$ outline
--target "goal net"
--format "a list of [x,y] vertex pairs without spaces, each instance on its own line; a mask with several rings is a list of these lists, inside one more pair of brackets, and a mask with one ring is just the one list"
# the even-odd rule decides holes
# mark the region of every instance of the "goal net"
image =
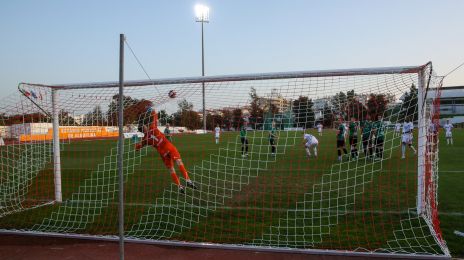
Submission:
[[[124,97],[118,95],[117,82],[59,85],[19,84],[19,93],[3,100],[0,107],[0,228],[3,232],[36,233],[52,235],[113,238],[117,236],[118,182],[117,156],[118,134],[118,100],[123,99],[124,151],[123,157],[125,234],[129,240],[177,243],[208,243],[218,246],[299,250],[333,250],[347,252],[430,255],[450,255],[441,234],[438,216],[438,141],[436,137],[439,115],[439,97],[442,79],[436,76],[429,63],[422,66],[276,73],[134,81],[125,81]],[[158,129],[169,135],[197,189],[186,187],[183,194],[171,179],[170,172],[165,166],[166,156],[150,145],[136,150],[136,145],[144,140],[144,127],[150,123],[151,111],[158,112]],[[205,94],[207,133],[203,131],[202,94],[203,85]],[[178,166],[173,163],[181,184],[187,183]]]

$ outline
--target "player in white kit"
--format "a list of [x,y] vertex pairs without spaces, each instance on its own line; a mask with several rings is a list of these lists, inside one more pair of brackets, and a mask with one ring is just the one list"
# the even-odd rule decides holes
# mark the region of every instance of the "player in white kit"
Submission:
[[313,148],[313,150],[315,157],[317,157],[317,153],[318,141],[316,137],[310,134],[306,134],[305,132],[304,136],[304,140],[303,141],[307,156],[310,157],[311,155],[310,149]]
[[401,130],[401,126],[402,126],[400,122],[397,122],[395,125],[395,137],[398,136],[400,136]]
[[447,141],[447,145],[449,145],[451,142],[451,145],[453,145],[453,141],[452,134],[453,125],[448,121],[450,120],[446,120],[446,124],[442,127],[445,129],[445,136]]
[[219,126],[220,125],[216,125],[215,130],[214,128],[215,132],[215,143],[218,144],[219,142],[220,134],[221,130]]
[[343,123],[342,123],[344,127],[345,130],[344,135],[345,139],[347,139],[348,135],[348,130],[347,132],[348,128],[347,123],[345,122]]
[[403,126],[402,139],[402,159],[406,158],[405,157],[406,147],[407,144],[414,152],[414,154],[418,153],[412,144],[413,138],[413,131],[414,127],[413,123],[408,120],[409,121],[404,122]]
[[322,136],[323,125],[320,123],[318,123],[317,126],[317,128],[319,136]]

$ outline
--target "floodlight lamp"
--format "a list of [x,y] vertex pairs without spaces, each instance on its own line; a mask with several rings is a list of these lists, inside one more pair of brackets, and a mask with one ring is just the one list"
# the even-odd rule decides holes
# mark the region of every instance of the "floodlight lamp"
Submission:
[[195,10],[196,22],[209,22],[209,7],[202,5],[199,4],[195,6]]

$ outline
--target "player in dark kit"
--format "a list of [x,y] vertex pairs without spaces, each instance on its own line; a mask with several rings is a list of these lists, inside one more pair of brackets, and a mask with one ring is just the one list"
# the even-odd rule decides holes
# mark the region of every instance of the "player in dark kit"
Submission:
[[242,153],[242,157],[247,157],[248,155],[248,141],[247,136],[246,123],[243,123],[240,129],[240,137],[242,146],[241,149]]
[[271,130],[269,132],[269,141],[271,148],[271,155],[274,156],[276,155],[276,149],[277,131],[275,126],[275,122],[272,122]]
[[357,145],[358,141],[358,124],[353,116],[349,125],[349,141],[350,145],[351,157],[353,159],[357,159],[358,155]]
[[361,122],[362,134],[362,145],[363,151],[365,156],[368,157],[372,156],[373,152],[371,141],[371,134],[372,126],[372,122],[369,115],[367,115],[365,120]]
[[376,159],[382,159],[383,157],[383,149],[385,134],[385,124],[383,121],[382,117],[380,115],[376,118],[378,119],[373,124],[373,131],[375,134],[375,149]]

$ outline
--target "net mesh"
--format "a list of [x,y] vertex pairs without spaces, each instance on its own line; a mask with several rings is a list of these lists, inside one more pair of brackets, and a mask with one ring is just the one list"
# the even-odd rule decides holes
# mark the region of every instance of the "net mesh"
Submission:
[[[430,65],[424,67],[427,91],[424,112],[418,110],[417,101],[418,71],[349,74],[333,76],[329,73],[308,77],[231,79],[226,77],[205,82],[208,131],[218,126],[221,130],[217,143],[214,134],[201,134],[202,83],[178,81],[162,84],[126,84],[124,91],[124,126],[125,228],[126,236],[135,239],[204,242],[250,246],[425,254],[449,254],[439,228],[437,194],[438,152],[437,139],[432,127],[438,123],[440,78],[434,75]],[[117,234],[117,207],[118,179],[117,175],[118,89],[113,87],[58,88],[56,104],[58,109],[63,201],[55,204],[52,119],[53,107],[51,87],[33,84],[20,84],[20,93],[4,99],[0,108],[1,135],[4,143],[0,148],[1,179],[0,186],[0,229],[67,233],[100,236],[113,236]],[[141,127],[151,116],[146,107],[153,107],[159,114],[159,129],[164,131],[168,122],[172,133],[172,142],[177,148],[192,180],[198,188],[181,193],[172,181],[161,157],[153,147],[135,148],[143,137]],[[424,118],[425,136],[417,136],[412,143],[424,154],[424,187],[419,199],[425,202],[421,214],[417,214],[418,188],[418,158],[412,151],[406,150],[405,159],[400,159],[403,134],[396,132],[395,124],[416,121]],[[358,155],[350,152],[353,132],[343,136],[348,151],[337,161],[337,130],[353,118],[359,128],[363,128],[368,116],[378,124],[364,138],[362,130],[356,130]],[[303,133],[310,133],[318,140],[317,156],[308,157],[303,142]],[[365,140],[367,155],[362,154]],[[425,140],[418,147],[417,139]],[[323,126],[318,133],[317,125]]]

